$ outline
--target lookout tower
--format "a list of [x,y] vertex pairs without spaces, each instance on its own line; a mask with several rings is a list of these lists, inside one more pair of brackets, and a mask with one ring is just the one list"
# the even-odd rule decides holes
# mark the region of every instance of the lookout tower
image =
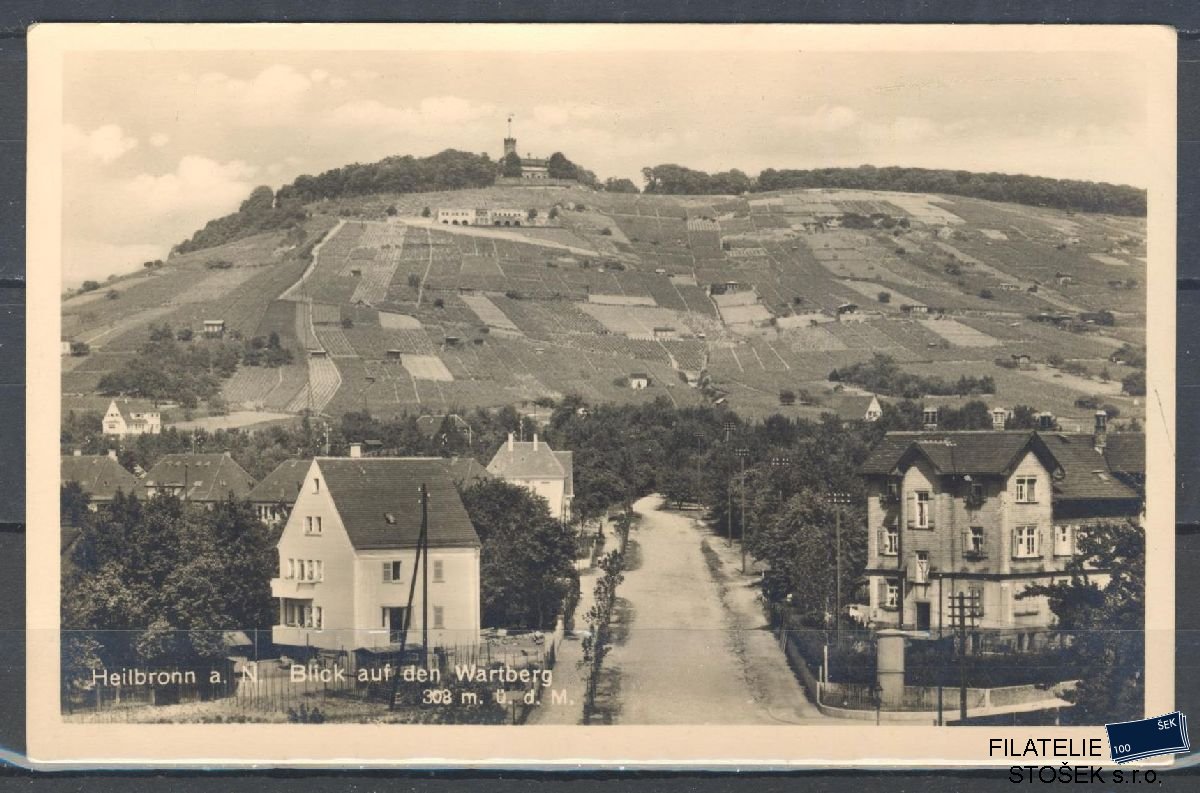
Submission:
[[507,135],[504,139],[504,156],[517,153],[516,140],[512,133],[512,122],[513,118],[510,114],[507,119],[508,124],[507,131]]

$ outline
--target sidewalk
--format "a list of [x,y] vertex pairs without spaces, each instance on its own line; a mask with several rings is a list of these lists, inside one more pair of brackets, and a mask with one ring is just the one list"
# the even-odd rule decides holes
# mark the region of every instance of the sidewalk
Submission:
[[[586,670],[579,665],[583,659],[582,639],[588,629],[585,616],[594,604],[594,589],[599,572],[598,568],[584,568],[580,572],[580,598],[575,611],[575,630],[567,634],[559,646],[550,689],[557,691],[566,691],[567,704],[552,704],[546,691],[539,707],[530,714],[526,724],[535,725],[570,725],[582,723],[583,699],[586,686]],[[611,529],[606,523],[604,527],[607,547],[614,539]],[[577,567],[588,564],[587,558],[577,562]]]
[[789,666],[785,655],[771,631],[759,597],[761,573],[756,571],[752,559],[747,555],[747,574],[742,573],[741,544],[736,541],[731,545],[701,519],[693,517],[693,523],[699,536],[708,549],[706,555],[718,569],[710,571],[722,588],[722,601],[738,642],[743,649],[745,675],[755,695],[765,706],[776,721],[791,724],[825,723],[829,720],[808,698],[802,685]]

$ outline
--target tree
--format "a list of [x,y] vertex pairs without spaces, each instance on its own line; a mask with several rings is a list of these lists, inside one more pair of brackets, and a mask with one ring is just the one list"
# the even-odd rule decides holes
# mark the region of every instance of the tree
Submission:
[[1032,407],[1025,405],[1018,405],[1013,408],[1010,416],[1006,419],[1005,426],[1006,429],[1018,429],[1031,430],[1037,428],[1037,411]]
[[547,173],[550,178],[559,179],[575,179],[577,175],[577,167],[567,158],[560,152],[555,152],[548,157],[547,166]]
[[487,480],[462,491],[463,502],[481,540],[481,596],[484,625],[511,628],[552,628],[568,593],[579,587],[574,565],[575,539],[571,529],[552,517],[546,500],[522,487],[498,480]]
[[430,206],[425,206],[421,212],[421,216],[427,218],[431,216],[432,212]]
[[72,555],[73,566],[63,579],[62,624],[65,631],[77,631],[71,652],[94,656],[104,666],[165,663],[187,667],[223,656],[223,631],[268,629],[278,613],[268,585],[278,566],[272,534],[262,525],[248,502],[220,502],[211,510],[196,509],[172,497],[157,497],[145,502],[119,493],[112,503],[84,516]]
[[396,216],[399,213],[397,208],[393,203],[386,208],[386,212],[387,216],[392,217]]
[[979,291],[978,296],[983,299],[990,300],[994,298],[994,294],[989,288],[984,288]]
[[639,192],[635,183],[631,180],[627,178],[619,178],[609,177],[604,184],[604,189],[606,192],[635,194]]
[[1071,720],[1081,724],[1097,724],[1134,719],[1142,715],[1144,693],[1145,611],[1145,530],[1133,521],[1087,525],[1077,531],[1078,552],[1065,567],[1071,580],[1050,585],[1034,585],[1017,597],[1045,596],[1058,620],[1058,630],[1070,638],[1066,653],[1077,669],[1078,686],[1063,696],[1076,706]]
[[781,405],[793,405],[796,401],[796,393],[790,389],[784,389],[779,392],[779,401]]
[[538,216],[538,210],[535,208],[530,208],[527,212],[527,219],[531,221],[535,220]]
[[878,302],[885,304],[890,303],[891,297],[891,293],[886,291],[880,291],[877,296]]
[[1146,392],[1145,372],[1139,370],[1130,373],[1122,379],[1122,388],[1125,393],[1131,396],[1145,396]]
[[[786,501],[774,518],[758,524],[748,534],[747,547],[754,557],[769,564],[774,577],[783,590],[794,595],[794,604],[808,624],[825,625],[825,615],[835,611],[837,558],[836,521],[832,506],[821,491],[806,488]],[[856,594],[866,559],[865,517],[857,507],[850,507],[842,517],[841,559],[843,604]]]
[[82,292],[89,292],[100,288],[101,284],[94,280],[85,280],[81,285],[79,291]]
[[509,152],[504,158],[502,162],[502,175],[506,177],[511,177],[520,178],[523,172],[521,158],[514,152]]

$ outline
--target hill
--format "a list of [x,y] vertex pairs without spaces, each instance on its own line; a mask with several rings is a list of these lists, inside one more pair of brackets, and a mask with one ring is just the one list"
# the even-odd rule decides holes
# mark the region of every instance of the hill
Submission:
[[[1141,217],[1068,211],[943,194],[840,189],[780,190],[740,197],[613,193],[590,190],[483,186],[442,192],[371,191],[318,197],[282,190],[273,205],[303,208],[286,225],[171,258],[163,266],[115,284],[115,299],[99,291],[70,298],[63,303],[65,333],[91,347],[89,356],[63,358],[67,408],[95,404],[101,377],[120,368],[147,340],[151,323],[200,331],[203,319],[224,319],[227,335],[243,339],[276,337],[295,359],[279,367],[240,365],[221,391],[230,408],[277,412],[443,413],[456,408],[493,407],[578,394],[590,402],[643,402],[665,395],[678,405],[719,402],[750,415],[818,415],[832,388],[854,384],[827,379],[884,352],[904,374],[904,394],[924,383],[988,383],[995,393],[981,397],[991,405],[1028,404],[1087,422],[1091,403],[1114,405],[1127,417],[1142,411],[1120,384],[1133,370],[1118,349],[1145,345],[1145,223]],[[526,224],[506,228],[440,225],[438,207],[518,209]],[[649,388],[631,388],[633,374],[648,376]],[[780,405],[783,390],[800,395],[795,404]]]

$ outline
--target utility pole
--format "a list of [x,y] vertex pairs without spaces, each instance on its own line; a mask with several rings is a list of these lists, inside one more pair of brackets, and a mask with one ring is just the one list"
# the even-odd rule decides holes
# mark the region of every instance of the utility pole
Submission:
[[423,634],[422,657],[422,665],[428,667],[428,632],[427,628],[428,592],[427,567],[428,519],[428,490],[426,485],[422,484],[419,489],[421,509],[421,527],[418,537],[412,577],[410,583],[407,603],[403,616],[399,650],[397,656],[397,668],[392,678],[391,695],[389,709],[394,710],[396,706],[396,699],[400,675],[399,667],[404,661],[409,630],[411,626],[413,606],[417,577],[417,567],[423,567],[423,611],[422,630]]
[[747,551],[746,547],[747,537],[746,512],[746,495],[745,482],[746,472],[745,467],[746,459],[749,454],[749,449],[742,447],[737,449],[735,453],[741,460],[741,482],[740,486],[741,496],[741,559],[742,557],[741,570],[742,574],[746,574],[747,570]]
[[829,497],[835,512],[835,601],[835,632],[836,644],[840,648],[840,631],[842,620],[841,604],[842,600],[842,555],[841,522],[842,507],[850,503],[850,495],[844,492],[836,491],[830,493]]

